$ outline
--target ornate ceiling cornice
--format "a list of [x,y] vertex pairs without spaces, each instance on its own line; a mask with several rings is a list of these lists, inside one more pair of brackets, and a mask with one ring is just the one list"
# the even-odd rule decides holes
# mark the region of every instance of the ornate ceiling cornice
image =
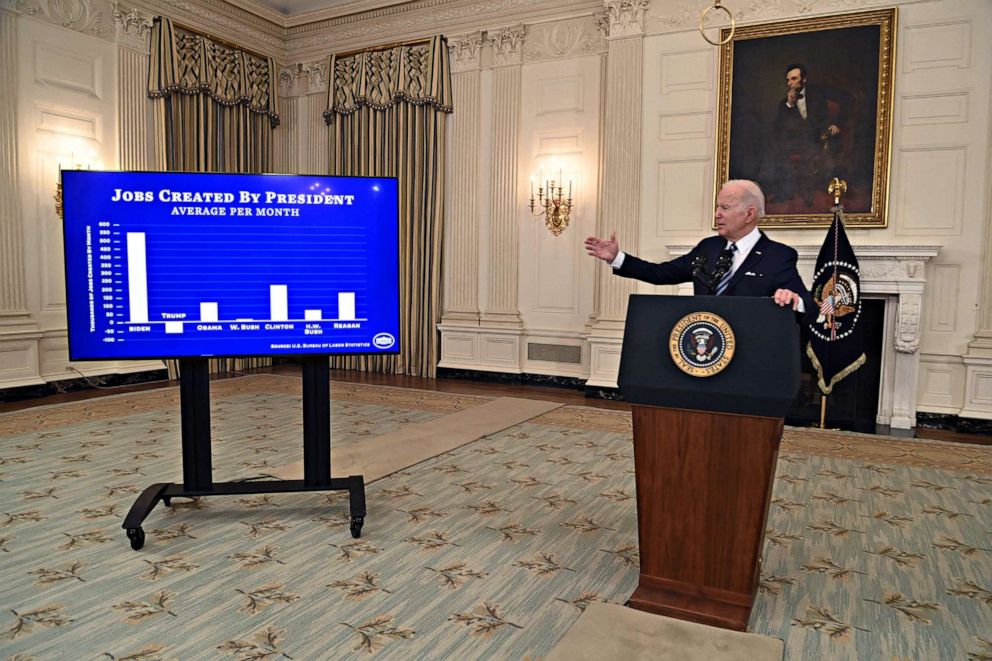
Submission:
[[295,55],[309,56],[315,53],[341,50],[379,43],[425,36],[438,33],[460,33],[485,29],[496,24],[518,22],[525,17],[528,22],[588,15],[603,9],[602,0],[415,0],[401,5],[391,6],[293,27],[288,30],[287,49]]
[[297,13],[287,16],[261,4],[258,0],[226,0],[230,3],[283,27],[288,28],[326,20],[331,20],[345,16],[367,12],[398,5],[409,4],[412,0],[357,0],[322,9],[318,9]]
[[286,29],[280,25],[234,5],[224,0],[128,0],[126,4],[146,11],[154,15],[163,15],[193,28],[239,44],[280,60],[286,60]]

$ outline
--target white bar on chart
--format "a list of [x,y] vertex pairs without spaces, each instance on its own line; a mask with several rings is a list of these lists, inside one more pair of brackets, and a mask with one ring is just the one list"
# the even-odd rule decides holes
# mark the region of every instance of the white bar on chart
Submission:
[[146,254],[145,232],[128,232],[126,236],[128,268],[129,323],[145,323],[149,321],[148,312]]
[[166,321],[165,324],[165,334],[179,334],[183,333],[183,322],[179,321]]
[[304,319],[307,321],[320,321],[322,318],[321,310],[317,309],[306,309],[304,312]]
[[255,319],[251,318],[235,318],[235,321],[243,322],[246,321],[252,321]]
[[288,285],[270,285],[270,319],[273,321],[288,321]]
[[200,321],[209,322],[215,322],[219,320],[218,311],[218,302],[200,302]]
[[355,320],[355,292],[339,292],[338,297],[338,320]]

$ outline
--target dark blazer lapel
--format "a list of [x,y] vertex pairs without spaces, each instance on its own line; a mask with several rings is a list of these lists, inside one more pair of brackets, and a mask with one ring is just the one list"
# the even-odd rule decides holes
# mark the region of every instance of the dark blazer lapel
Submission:
[[762,231],[761,236],[744,261],[734,274],[727,286],[728,291],[733,290],[740,281],[745,277],[745,273],[757,266],[764,257],[767,247],[767,245],[770,241]]

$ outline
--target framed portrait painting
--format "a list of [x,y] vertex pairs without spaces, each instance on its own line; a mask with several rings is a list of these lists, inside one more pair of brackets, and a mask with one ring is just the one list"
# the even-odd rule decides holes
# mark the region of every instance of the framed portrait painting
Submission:
[[830,224],[834,199],[828,188],[834,177],[845,181],[848,189],[841,199],[848,227],[885,227],[891,138],[896,9],[875,11],[742,27],[721,48],[718,139],[717,144],[717,190],[727,179],[751,179],[760,183],[766,195],[765,226],[822,227]]

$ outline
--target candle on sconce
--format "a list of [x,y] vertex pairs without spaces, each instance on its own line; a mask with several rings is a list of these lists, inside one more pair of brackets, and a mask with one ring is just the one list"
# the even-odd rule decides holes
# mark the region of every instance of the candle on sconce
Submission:
[[530,178],[530,196],[533,200],[534,194],[534,178],[532,175]]
[[572,181],[570,178],[569,184],[568,195],[568,199],[571,200],[572,196]]

